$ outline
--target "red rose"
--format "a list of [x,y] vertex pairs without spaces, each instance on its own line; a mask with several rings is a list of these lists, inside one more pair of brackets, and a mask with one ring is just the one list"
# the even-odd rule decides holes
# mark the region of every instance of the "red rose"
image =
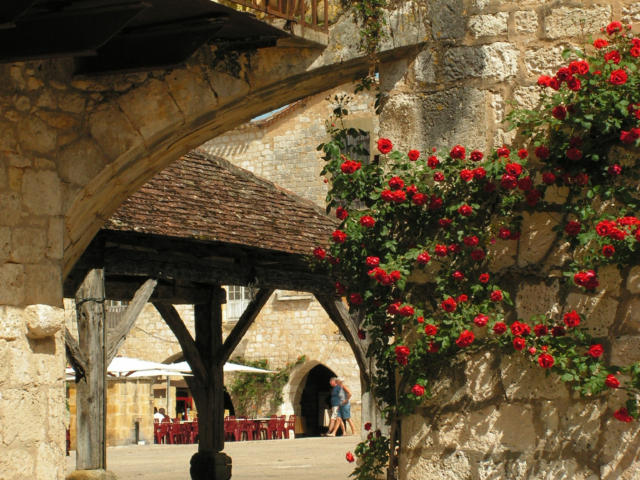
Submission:
[[401,346],[396,346],[395,350],[396,358],[397,362],[401,365],[407,365],[408,361],[408,357],[410,354],[410,350],[408,347],[400,345]]
[[596,233],[600,236],[608,236],[610,233],[615,227],[615,223],[612,221],[608,220],[604,220],[599,222],[596,226]]
[[351,174],[360,169],[361,167],[361,162],[356,162],[351,160],[347,160],[342,163],[341,167],[341,171],[346,174]]
[[458,208],[458,213],[461,215],[466,217],[471,215],[473,212],[473,208],[470,206],[466,204],[464,204]]
[[411,199],[413,204],[420,206],[426,204],[429,197],[427,195],[420,193],[414,193]]
[[449,312],[450,313],[455,311],[457,307],[457,304],[455,300],[451,297],[448,298],[441,302],[441,307],[445,312]]
[[571,79],[573,74],[570,68],[566,67],[561,67],[556,74],[556,78],[561,82],[565,82]]
[[567,114],[567,111],[565,107],[561,105],[558,105],[552,109],[552,116],[561,121],[565,119]]
[[438,244],[438,245],[435,246],[434,251],[436,255],[442,257],[447,256],[448,252],[447,246]]
[[537,84],[538,86],[547,87],[549,87],[551,82],[552,78],[546,75],[541,75],[538,77]]
[[554,365],[555,361],[553,357],[549,354],[545,353],[542,353],[538,358],[538,362],[541,368],[550,368]]
[[366,431],[370,431],[372,427],[371,423],[370,422],[366,422],[364,426],[364,428]]
[[604,352],[603,346],[600,344],[593,344],[595,345],[591,345],[586,354],[587,355],[595,359],[601,357]]
[[434,169],[439,165],[439,161],[437,157],[435,156],[430,156],[428,159],[427,163],[430,168],[433,169]]
[[461,272],[459,271],[454,271],[452,275],[453,279],[459,281],[460,281],[465,279],[465,275]]
[[471,252],[471,258],[475,261],[480,261],[484,259],[486,255],[483,249],[476,249]]
[[425,252],[421,252],[417,257],[417,262],[421,264],[427,264],[430,260],[431,258],[428,252],[424,251]]
[[400,307],[401,303],[400,301],[396,301],[388,306],[387,308],[387,312],[391,315],[395,315],[400,313]]
[[548,333],[548,329],[546,325],[541,324],[537,324],[534,328],[534,332],[537,337],[540,337],[547,334]]
[[583,287],[588,290],[593,290],[599,286],[599,282],[596,274],[594,270],[589,270],[585,272],[579,272],[574,275],[574,283]]
[[365,334],[364,330],[360,329],[357,333],[359,339],[363,340],[366,339],[366,332]]
[[522,159],[523,159],[527,158],[529,154],[528,150],[523,148],[518,151],[518,157]]
[[429,210],[436,210],[442,207],[443,203],[443,200],[435,195],[432,195],[430,199],[429,208]]
[[484,284],[488,283],[490,277],[488,273],[481,273],[479,277],[479,281]]
[[413,394],[419,397],[420,397],[425,394],[425,390],[423,386],[416,384],[412,387],[411,391]]
[[623,70],[619,69],[620,70],[614,70],[610,75],[609,82],[614,85],[622,85],[626,83],[628,79],[628,77],[627,73]]
[[567,158],[573,161],[578,161],[583,158],[583,154],[581,150],[575,147],[574,147],[567,149],[566,154]]
[[354,305],[361,305],[363,302],[363,300],[362,296],[358,293],[352,293],[349,298],[350,303]]
[[516,188],[518,184],[517,183],[517,178],[514,176],[506,173],[502,175],[501,180],[501,187],[505,189],[506,190],[511,190]]
[[542,175],[542,179],[544,184],[550,185],[554,184],[556,180],[556,175],[551,172],[544,172]]
[[376,222],[374,218],[370,216],[366,215],[365,215],[360,218],[360,224],[365,227],[370,228],[374,226]]
[[606,53],[604,56],[605,61],[614,63],[615,64],[619,64],[621,60],[621,57],[619,51],[615,50]]
[[448,218],[441,218],[443,219],[439,219],[438,223],[440,227],[445,228],[449,226],[452,222],[452,220]]
[[337,293],[341,295],[345,293],[346,291],[346,287],[338,281],[335,284],[335,288]]
[[475,338],[474,333],[468,330],[463,330],[458,337],[455,342],[458,347],[463,348],[468,346],[472,344]]
[[384,138],[380,138],[377,143],[377,147],[379,151],[383,154],[387,154],[388,153],[392,150],[393,146],[392,142],[388,139]]
[[414,315],[416,313],[415,312],[414,308],[408,305],[406,305],[402,307],[399,312],[400,314],[401,315],[405,317],[410,317]]
[[628,131],[621,131],[620,138],[621,141],[628,144],[633,143],[639,138],[640,138],[640,128],[632,128]]
[[464,303],[468,301],[468,295],[464,294],[462,294],[458,296],[456,300],[457,300],[458,303]]
[[460,247],[459,245],[454,243],[454,244],[449,245],[448,248],[449,252],[454,254],[460,252]]
[[470,182],[474,178],[474,174],[472,170],[466,169],[462,169],[460,172],[460,178],[464,181],[466,182]]
[[473,150],[470,155],[470,159],[475,162],[478,162],[482,160],[484,155],[483,154],[481,151],[477,150]]
[[346,460],[350,463],[354,462],[355,460],[354,456],[351,452],[347,452],[346,455]]
[[368,256],[366,259],[366,265],[374,267],[376,267],[379,265],[380,261],[379,257],[375,256]]
[[523,170],[522,166],[520,164],[513,162],[512,162],[505,165],[505,172],[510,175],[517,177],[521,175]]
[[401,277],[402,275],[400,271],[396,270],[389,272],[389,275],[391,278],[393,282],[397,282]]
[[336,243],[340,243],[338,244],[344,243],[347,237],[346,233],[340,230],[335,230],[332,235],[333,241]]
[[601,49],[609,45],[608,41],[605,39],[597,38],[593,43],[594,47],[597,49]]
[[589,65],[586,61],[582,60],[575,60],[577,61],[573,61],[569,64],[569,68],[573,74],[584,75],[588,73],[589,71]]
[[321,260],[324,260],[326,256],[326,250],[321,247],[317,247],[313,250],[313,254],[317,259]]
[[552,327],[551,332],[552,336],[555,337],[560,337],[565,335],[566,333],[565,329],[563,326],[559,325]]
[[621,22],[617,21],[612,21],[606,28],[606,30],[607,34],[612,35],[615,33],[623,31],[622,30],[622,26]]
[[502,227],[499,229],[498,236],[499,238],[505,240],[509,239],[511,235],[511,231],[508,229],[504,227]]
[[575,77],[571,77],[567,82],[567,87],[572,91],[579,91],[581,88],[581,83],[579,79]]
[[479,314],[474,317],[473,321],[476,326],[480,327],[484,327],[488,323],[489,317],[483,314]]
[[573,328],[577,327],[580,323],[581,319],[579,315],[576,311],[577,310],[572,310],[564,315],[563,320],[565,324],[568,328]]
[[482,167],[478,167],[474,169],[473,168],[472,172],[475,179],[480,180],[485,178],[487,173],[485,169]]
[[622,173],[622,169],[620,165],[616,164],[614,164],[608,167],[608,171],[609,175],[614,176],[618,176]]
[[608,258],[614,255],[615,253],[615,247],[612,245],[608,244],[603,246],[602,251],[603,256]]
[[408,153],[408,158],[412,161],[417,161],[420,156],[420,152],[417,150],[410,150]]
[[494,333],[498,335],[501,335],[506,332],[507,328],[506,324],[502,322],[496,322],[498,323],[494,324],[493,329]]
[[439,182],[441,182],[445,180],[445,177],[443,173],[441,172],[435,172],[433,176],[434,181]]
[[636,46],[635,46],[630,49],[630,55],[635,58],[636,58],[640,57],[640,47]]
[[605,384],[605,385],[609,387],[610,388],[619,388],[620,384],[620,383],[616,376],[612,374],[610,374],[606,377]]
[[513,346],[515,350],[519,351],[523,350],[526,346],[526,340],[523,338],[518,336],[514,338],[513,342]]
[[537,157],[542,160],[546,159],[550,156],[550,152],[548,148],[545,146],[538,146],[534,151]]
[[416,320],[419,323],[424,323],[424,317],[422,316],[418,316]]
[[503,300],[503,294],[501,290],[494,290],[490,295],[490,300],[494,302],[498,302]]
[[433,336],[435,336],[436,335],[438,330],[436,325],[431,324],[427,324],[424,330],[426,335]]
[[564,229],[567,234],[571,236],[575,236],[579,234],[581,230],[581,223],[578,221],[570,221],[565,225],[565,229]]
[[396,176],[391,178],[388,182],[389,185],[392,190],[399,190],[403,188],[404,186],[404,181],[399,177]]
[[506,158],[507,157],[510,155],[510,149],[505,146],[504,146],[497,149],[497,156]]
[[450,154],[451,158],[458,159],[464,159],[466,155],[466,151],[464,147],[460,145],[456,145],[451,149]]
[[530,333],[530,328],[528,325],[518,321],[514,321],[510,327],[511,333],[515,336],[517,336],[526,335]]
[[479,242],[479,241],[478,237],[474,235],[472,236],[470,236],[464,237],[463,242],[466,246],[472,246],[470,247],[477,246]]
[[345,220],[348,216],[349,215],[346,209],[341,206],[339,206],[336,210],[336,217],[341,220]]
[[623,407],[618,410],[613,414],[614,418],[615,418],[620,421],[625,423],[629,423],[633,421],[633,418],[629,413],[627,409]]

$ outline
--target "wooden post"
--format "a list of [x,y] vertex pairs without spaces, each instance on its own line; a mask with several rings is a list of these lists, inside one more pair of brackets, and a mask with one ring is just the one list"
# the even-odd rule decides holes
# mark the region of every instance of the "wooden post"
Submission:
[[87,275],[77,291],[75,299],[78,329],[79,349],[86,354],[85,376],[77,385],[77,445],[76,468],[80,470],[106,469],[106,392],[105,365],[106,355],[105,351],[106,341],[105,331],[104,288],[104,274],[102,269],[92,269]]

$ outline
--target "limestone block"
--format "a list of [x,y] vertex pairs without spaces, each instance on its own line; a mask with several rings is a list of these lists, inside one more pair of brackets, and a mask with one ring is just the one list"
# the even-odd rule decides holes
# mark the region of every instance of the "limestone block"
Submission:
[[514,99],[519,107],[527,109],[534,109],[539,103],[540,98],[541,94],[541,89],[537,86],[531,86],[527,87],[517,87],[514,91]]
[[96,143],[90,137],[84,137],[79,140],[63,148],[58,155],[58,171],[62,180],[69,183],[83,186],[89,183],[102,169],[106,163],[106,158]]
[[22,185],[22,191],[23,201],[26,207],[30,209],[32,213],[43,215],[57,215],[61,213],[62,197],[62,191],[60,181],[55,171],[37,170],[28,170],[24,173]]
[[7,263],[0,266],[0,285],[3,285],[0,289],[0,303],[2,304],[17,305],[22,303],[24,299],[24,266],[19,264]]
[[14,262],[19,263],[37,263],[43,260],[45,254],[46,240],[46,232],[40,228],[20,227],[12,229],[11,236],[11,257]]
[[185,116],[196,116],[201,113],[206,106],[216,106],[217,100],[207,81],[202,72],[183,69],[176,69],[165,78],[172,96]]
[[575,401],[571,402],[565,414],[561,418],[560,430],[562,434],[563,447],[568,448],[572,451],[588,453],[591,453],[599,449],[598,441],[600,436],[601,418],[606,406],[603,400],[592,399],[589,401]]
[[530,214],[525,212],[523,215],[518,262],[518,266],[525,266],[529,264],[535,264],[541,261],[553,245],[556,238],[556,233],[551,229],[558,224],[555,216],[547,213],[536,213]]
[[612,11],[610,6],[596,6],[589,8],[581,8],[561,7],[553,9],[550,13],[544,20],[544,33],[547,38],[552,39],[556,39],[564,37],[577,37],[596,32],[606,23],[611,20]]
[[497,42],[492,44],[475,47],[458,47],[450,49],[444,54],[443,62],[445,80],[454,81],[469,78],[492,78],[498,81],[503,81],[517,74],[519,53],[513,44],[502,42]]
[[[386,62],[381,66],[380,73],[380,85],[382,91],[390,92],[395,90],[398,86],[402,87],[405,82],[405,76],[408,66],[408,59],[399,59],[391,62]],[[302,154],[300,147],[296,144],[286,148],[289,152],[298,150],[298,155]],[[286,145],[287,141],[278,141],[277,136],[274,140],[275,145]]]
[[531,10],[522,10],[514,12],[515,29],[517,34],[533,33],[537,32],[538,28],[538,16],[536,12]]
[[605,291],[607,295],[616,297],[620,296],[622,280],[620,270],[614,265],[608,265],[598,269],[597,273],[600,284],[599,290]]
[[225,73],[219,72],[211,72],[209,75],[209,80],[220,103],[224,104],[248,93],[250,88],[248,83]]
[[622,16],[621,21],[625,23],[631,23],[635,24],[640,22],[640,2],[636,2],[628,5],[623,5],[622,10]]
[[[15,441],[19,444],[26,445],[33,445],[45,438],[46,432],[46,422],[42,420],[46,419],[46,398],[41,398],[33,392],[33,387],[26,391],[23,390],[25,382],[23,378],[22,383],[22,388],[12,389],[3,389],[0,399],[0,417],[3,423],[3,432],[5,441],[8,445]],[[16,412],[21,412],[17,416]],[[5,450],[0,447],[0,451]]]
[[541,314],[550,317],[557,316],[560,312],[558,303],[559,287],[559,280],[554,280],[549,283],[522,283],[519,285],[515,301],[518,318],[528,322],[532,316]]
[[18,140],[23,150],[30,151],[34,151],[38,153],[48,153],[56,147],[56,138],[57,134],[56,130],[48,125],[38,117],[30,115],[21,119],[18,125]]
[[480,402],[491,399],[500,393],[500,378],[496,366],[496,355],[492,352],[483,352],[475,355],[466,362],[465,369],[466,384],[468,389],[468,394],[474,402]]
[[[47,234],[46,252],[46,257],[53,260],[60,260],[63,256],[63,246],[64,222],[62,217],[53,217],[49,219],[49,224]],[[1,241],[2,235],[0,229],[0,252],[2,243]]]
[[423,449],[430,449],[434,444],[432,428],[425,416],[418,414],[412,414],[402,419],[402,427],[401,431],[402,437],[402,444],[406,450],[410,451],[415,453],[415,449],[419,451]]
[[184,119],[182,114],[169,92],[166,84],[156,79],[150,79],[144,84],[118,98],[118,105],[134,126],[147,141],[163,134],[183,123]]
[[494,36],[505,35],[507,32],[507,23],[509,15],[507,12],[501,12],[494,14],[476,15],[469,17],[468,24],[468,28],[472,35],[476,38],[487,36]]
[[532,408],[526,405],[516,404],[502,404],[498,406],[492,405],[480,410],[476,410],[469,415],[467,420],[470,428],[470,436],[466,446],[479,452],[497,452],[507,450],[519,452],[531,451],[535,446],[536,435]]
[[555,376],[546,376],[545,370],[541,368],[533,360],[525,357],[529,353],[515,353],[512,355],[504,355],[501,360],[500,371],[503,386],[507,400],[524,400],[543,399],[547,400],[564,399],[568,398],[569,394],[567,387]]
[[609,330],[615,319],[618,306],[618,302],[614,299],[600,293],[596,295],[588,295],[580,293],[570,293],[567,297],[563,312],[569,311],[574,309],[579,312],[582,318],[582,322],[581,326],[586,328],[593,336],[598,337],[607,336]]
[[625,317],[622,329],[624,332],[628,332],[634,334],[640,333],[640,298],[634,296],[627,304],[624,308]]
[[52,445],[47,442],[40,442],[37,449],[35,472],[35,478],[38,479],[42,478],[57,479],[55,480],[64,478],[64,467],[59,460],[61,455],[64,455],[64,451],[58,451]]
[[471,480],[473,477],[471,460],[465,452],[458,450],[446,454],[440,457],[434,456],[419,457],[411,462],[400,462],[400,478],[408,480],[423,480],[427,479],[450,480]]
[[549,203],[562,204],[566,201],[569,191],[568,187],[559,187],[554,185],[547,188],[544,197],[544,201]]
[[429,23],[431,19],[429,9],[422,4],[411,2],[401,2],[395,8],[388,11],[388,15],[384,29],[387,34],[381,43],[381,50],[389,49],[407,45],[413,45],[430,40],[430,34]]
[[505,465],[504,458],[498,454],[497,455],[482,459],[478,464],[478,472],[477,470],[478,480],[496,480],[506,478]]
[[10,258],[11,252],[11,229],[7,227],[0,227],[0,263],[4,263]]
[[105,470],[75,470],[66,476],[66,480],[117,480],[116,475],[112,472]]
[[72,115],[65,113],[54,112],[46,111],[39,111],[37,114],[40,119],[41,119],[51,127],[57,130],[62,131],[67,130],[78,127],[78,121],[76,117]]
[[640,293],[640,266],[636,266],[631,269],[629,274],[627,278],[626,287],[630,293],[635,295]]
[[52,336],[61,329],[64,324],[64,309],[46,305],[31,305],[25,308],[24,312],[27,328],[27,337],[34,339],[39,339]]
[[613,340],[611,347],[611,364],[622,366],[640,361],[640,336],[625,335],[617,337]]
[[62,297],[62,281],[61,266],[54,264],[39,264],[35,265],[25,265],[25,303],[32,304],[61,305]]
[[495,243],[489,248],[487,253],[489,258],[491,271],[497,271],[515,265],[517,249],[516,251],[517,243],[516,241],[496,239]]
[[[4,447],[0,449],[0,471],[3,475],[3,479],[10,480],[18,480],[30,478],[34,478],[34,459],[29,449],[23,448],[18,448]],[[50,478],[45,476],[39,478]]]
[[[600,464],[607,464],[602,471],[615,472],[620,474],[634,463],[635,467],[635,471],[638,471],[638,452],[640,448],[640,424],[636,421],[629,423],[620,422],[612,416],[612,411],[609,411],[609,416],[602,424],[601,430],[602,434],[601,448],[599,458]],[[613,480],[621,477],[611,473],[605,477],[608,480]],[[615,405],[611,407],[617,409],[621,405]]]
[[91,114],[89,120],[91,136],[95,139],[102,150],[109,160],[113,160],[136,145],[142,145],[143,141],[141,136],[121,110],[112,105],[106,105],[99,108]]
[[526,67],[529,73],[533,75],[548,74],[555,73],[559,67],[563,66],[566,62],[562,57],[562,53],[569,45],[558,45],[560,46],[546,47],[535,49],[529,49],[525,52],[524,61]]
[[12,341],[21,336],[24,330],[24,322],[22,314],[22,309],[9,306],[0,306],[0,340]]
[[58,101],[58,105],[61,110],[73,113],[80,113],[84,112],[86,103],[85,97],[76,93],[66,92],[62,92],[60,93],[56,93],[56,97]]
[[464,4],[463,0],[444,0],[436,2],[430,2],[429,7],[429,17],[431,22],[433,40],[456,39],[462,38],[465,34],[465,23]]

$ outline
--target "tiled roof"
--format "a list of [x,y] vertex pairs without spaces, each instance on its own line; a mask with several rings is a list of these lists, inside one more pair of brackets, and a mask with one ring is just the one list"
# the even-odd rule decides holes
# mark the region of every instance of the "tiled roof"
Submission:
[[102,229],[109,230],[126,231],[204,241],[212,241],[296,254],[310,254],[315,246],[325,244],[336,225],[333,219],[327,216],[323,209],[310,202],[220,158],[198,151],[194,151],[187,154],[154,177],[123,203]]

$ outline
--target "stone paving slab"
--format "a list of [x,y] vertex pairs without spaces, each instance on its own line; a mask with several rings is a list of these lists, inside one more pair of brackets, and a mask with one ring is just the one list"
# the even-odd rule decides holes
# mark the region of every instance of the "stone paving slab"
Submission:
[[[353,468],[345,459],[345,453],[354,449],[360,438],[355,436],[332,438],[325,437],[303,438],[292,440],[280,440],[227,443],[224,451],[233,458],[233,480],[347,480]],[[108,470],[114,472],[119,480],[190,480],[188,472],[190,458],[196,450],[196,445],[149,445],[133,446],[109,447],[107,451]],[[73,472],[75,464],[75,452],[71,451],[71,456],[67,457],[67,473]]]

